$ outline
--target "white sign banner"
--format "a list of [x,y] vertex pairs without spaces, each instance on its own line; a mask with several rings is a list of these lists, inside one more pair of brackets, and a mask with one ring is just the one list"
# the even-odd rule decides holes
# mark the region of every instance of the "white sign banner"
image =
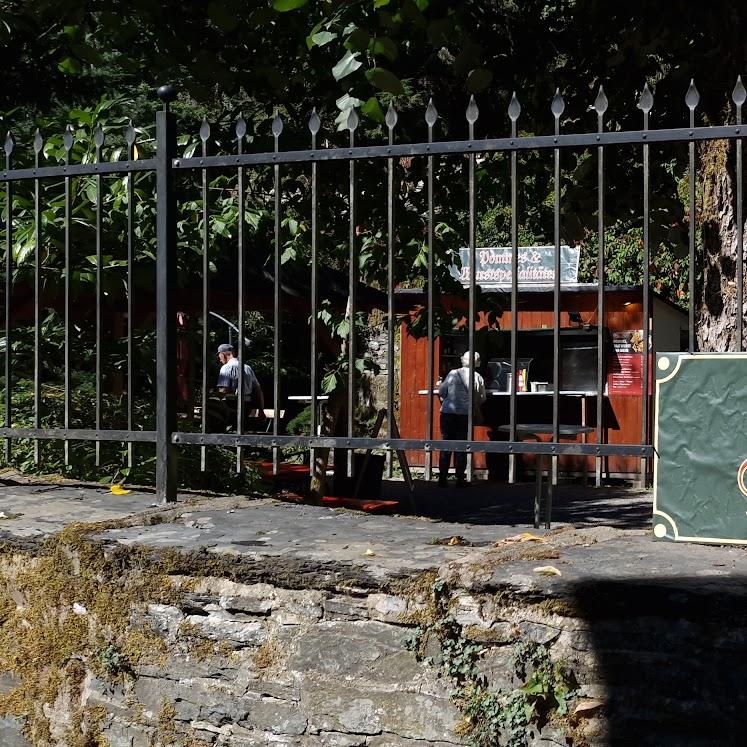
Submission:
[[[512,281],[512,247],[478,247],[475,252],[477,265],[476,284],[485,289],[510,289]],[[518,266],[518,283],[519,287],[553,285],[555,281],[555,246],[539,246],[537,247],[519,247]],[[572,247],[563,244],[560,248],[560,284],[577,284],[580,251],[579,247]],[[452,265],[452,274],[465,287],[470,286],[470,252],[468,248],[460,248],[461,269]]]

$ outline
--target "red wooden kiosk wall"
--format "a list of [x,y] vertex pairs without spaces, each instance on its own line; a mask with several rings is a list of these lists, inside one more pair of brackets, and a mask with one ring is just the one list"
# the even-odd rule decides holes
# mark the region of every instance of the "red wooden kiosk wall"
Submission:
[[[403,438],[427,438],[427,397],[417,392],[428,388],[428,341],[424,338],[417,339],[410,336],[402,324],[400,356],[400,430]],[[605,325],[611,332],[642,328],[642,301],[640,289],[606,292]],[[641,395],[610,394],[608,398],[620,429],[607,429],[607,443],[641,443]],[[571,327],[568,310],[580,312],[584,324],[596,325],[598,321],[596,292],[568,292],[561,293],[561,327]],[[553,328],[552,294],[537,292],[522,297],[532,296],[531,310],[519,309],[519,329]],[[610,456],[604,465],[604,473],[630,475],[639,474],[641,463],[638,457]],[[595,467],[593,457],[563,456],[558,459],[561,471],[581,472],[586,462],[586,469],[593,474]],[[424,466],[424,453],[419,451],[408,451],[408,461],[415,466]],[[440,438],[438,413],[440,404],[434,396],[434,438]],[[511,312],[503,312],[500,322],[501,330],[512,329]],[[488,426],[476,427],[476,440],[488,440]],[[476,454],[474,464],[479,470],[485,467],[485,454]],[[522,459],[526,467],[533,468],[533,456],[523,454]],[[439,356],[439,341],[437,337],[435,348],[437,372]],[[477,328],[485,326],[484,315],[479,314]],[[596,434],[589,434],[587,442],[596,443]]]

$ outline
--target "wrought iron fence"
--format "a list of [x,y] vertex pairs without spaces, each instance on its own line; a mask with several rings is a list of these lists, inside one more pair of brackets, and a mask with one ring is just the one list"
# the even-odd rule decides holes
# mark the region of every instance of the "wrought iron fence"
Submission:
[[[183,158],[177,155],[177,122],[169,107],[176,94],[170,85],[158,89],[164,108],[156,114],[156,150],[154,158],[135,158],[135,129],[126,129],[127,159],[109,162],[101,161],[102,131],[94,133],[95,158],[92,163],[71,164],[72,134],[65,133],[65,164],[45,167],[41,162],[42,138],[36,133],[33,167],[14,168],[15,142],[10,132],[5,142],[5,167],[0,176],[5,185],[5,418],[1,432],[9,459],[11,439],[35,439],[37,461],[39,439],[63,440],[66,460],[70,440],[94,441],[98,452],[101,442],[155,443],[157,495],[161,501],[175,501],[177,489],[177,445],[201,445],[204,469],[206,448],[215,445],[238,448],[250,446],[273,448],[275,466],[280,447],[401,450],[425,450],[429,473],[432,453],[439,450],[516,454],[577,455],[596,457],[598,482],[603,456],[620,455],[641,457],[644,471],[653,453],[649,433],[651,402],[644,382],[641,400],[642,427],[640,443],[604,444],[605,192],[605,149],[624,145],[640,147],[643,185],[643,350],[649,350],[650,288],[650,149],[653,144],[688,143],[690,216],[695,216],[696,143],[711,140],[736,140],[736,214],[739,227],[743,219],[742,107],[747,97],[740,79],[733,93],[737,119],[734,125],[695,127],[698,92],[692,83],[685,99],[690,115],[688,128],[649,129],[653,97],[647,85],[641,94],[642,130],[605,132],[606,97],[601,87],[593,105],[597,118],[596,132],[563,134],[560,126],[565,104],[559,92],[552,100],[553,135],[519,136],[517,124],[522,109],[515,94],[509,103],[510,136],[476,140],[475,126],[479,113],[473,97],[466,111],[468,140],[436,142],[433,134],[438,115],[432,103],[426,108],[427,142],[395,144],[396,112],[391,106],[386,114],[387,144],[356,146],[357,113],[352,109],[347,120],[349,147],[319,148],[320,119],[315,110],[309,119],[310,148],[281,151],[282,122],[277,116],[272,123],[274,150],[260,153],[244,153],[246,124],[239,118],[235,129],[237,146],[235,153],[208,155],[209,127],[206,122],[200,132],[201,154]],[[552,437],[549,442],[529,443],[517,438],[517,376],[510,389],[509,441],[474,441],[473,407],[469,407],[468,440],[451,441],[434,438],[434,397],[427,397],[427,429],[422,438],[397,438],[390,418],[384,438],[355,436],[354,417],[357,384],[355,325],[348,325],[347,435],[317,436],[319,386],[317,324],[310,323],[311,435],[281,435],[276,417],[271,433],[243,432],[244,378],[239,376],[236,433],[210,433],[207,425],[209,288],[207,192],[208,174],[216,169],[235,172],[238,210],[237,298],[238,340],[245,340],[244,317],[249,308],[243,283],[247,264],[244,229],[245,175],[251,169],[272,166],[274,197],[273,309],[275,322],[273,354],[273,400],[277,409],[282,398],[280,371],[284,344],[281,336],[282,274],[280,230],[282,169],[296,163],[309,168],[311,189],[311,320],[319,318],[319,178],[327,163],[337,162],[348,165],[348,314],[353,320],[357,307],[358,240],[356,234],[357,166],[360,161],[383,161],[386,166],[387,242],[388,408],[394,407],[395,337],[395,286],[394,261],[397,238],[395,167],[398,158],[425,158],[427,173],[427,268],[425,281],[428,311],[435,309],[439,293],[434,274],[434,157],[448,155],[468,157],[469,254],[475,269],[477,209],[475,167],[477,154],[506,153],[510,156],[510,230],[512,253],[510,351],[514,371],[518,355],[518,153],[535,151],[552,152],[554,173],[553,381],[560,382],[561,247],[561,153],[570,148],[586,148],[596,153],[598,314],[597,339],[596,443],[560,443],[559,385],[552,394]],[[155,430],[139,430],[133,421],[132,386],[128,384],[127,429],[115,430],[102,427],[102,180],[105,175],[154,173],[156,184],[156,369]],[[203,404],[200,433],[178,429],[176,407],[176,318],[177,196],[175,179],[189,170],[201,174],[203,222],[202,279],[203,355],[201,382]],[[95,427],[71,428],[72,355],[71,288],[72,178],[93,175],[97,183],[95,238]],[[41,286],[42,182],[51,179],[64,180],[64,427],[42,428],[42,290]],[[16,182],[33,184],[35,232],[34,283],[34,427],[13,427],[13,189]],[[127,256],[127,379],[133,382],[133,313],[132,278],[137,221],[130,178],[128,188],[126,244]],[[689,350],[695,351],[695,297],[696,251],[695,220],[689,222]],[[470,272],[466,326],[469,350],[474,350],[477,294],[476,272]],[[436,381],[434,313],[427,314],[428,355],[426,381]],[[743,236],[737,230],[737,309],[743,309]],[[737,313],[736,332],[742,350],[743,318]],[[649,381],[649,359],[643,355],[643,382]],[[474,395],[474,368],[470,368],[470,405]],[[240,366],[244,365],[242,345],[238,345]]]

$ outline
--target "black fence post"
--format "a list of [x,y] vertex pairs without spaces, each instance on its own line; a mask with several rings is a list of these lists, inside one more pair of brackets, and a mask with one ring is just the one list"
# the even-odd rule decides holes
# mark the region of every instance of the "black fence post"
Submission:
[[177,491],[177,454],[172,439],[176,424],[176,328],[175,284],[176,280],[176,207],[172,161],[176,155],[176,124],[174,115],[169,112],[169,103],[175,99],[176,94],[172,85],[163,85],[158,90],[158,96],[163,102],[163,110],[156,113],[157,260],[156,265],[157,347],[156,356],[156,489],[159,502],[175,502]]

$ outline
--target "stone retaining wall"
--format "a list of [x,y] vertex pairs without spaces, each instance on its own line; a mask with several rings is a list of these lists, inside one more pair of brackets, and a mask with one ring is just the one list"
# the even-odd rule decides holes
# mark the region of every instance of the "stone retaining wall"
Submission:
[[[209,745],[308,747],[414,747],[458,745],[731,744],[744,727],[745,688],[741,666],[747,641],[743,619],[744,593],[736,590],[723,609],[697,589],[642,586],[628,596],[610,582],[590,581],[586,587],[570,584],[548,595],[526,576],[500,574],[500,567],[486,563],[489,553],[411,577],[354,585],[331,572],[314,577],[313,588],[289,588],[244,577],[237,565],[231,581],[206,558],[204,575],[197,572],[200,562],[107,550],[79,543],[58,549],[57,580],[38,592],[59,594],[45,604],[60,629],[76,620],[83,631],[80,647],[61,662],[58,670],[39,660],[40,682],[59,676],[56,687],[25,682],[29,672],[8,672],[0,681],[5,718],[0,719],[0,743],[14,747],[23,744],[88,746]],[[39,562],[36,554],[7,550],[3,557],[2,626],[14,625],[31,608],[32,580],[23,570]],[[102,595],[137,587],[141,596],[131,601],[129,623],[121,629],[105,627],[91,597],[83,598],[76,578],[90,579]],[[151,571],[169,576],[168,591],[148,597],[141,578]],[[22,693],[45,692],[46,702],[24,702]],[[552,698],[563,694],[567,683],[570,693],[560,709]],[[38,633],[32,623],[15,627],[32,637]],[[550,696],[530,693],[532,687],[550,689]],[[719,700],[719,683],[729,695]]]

